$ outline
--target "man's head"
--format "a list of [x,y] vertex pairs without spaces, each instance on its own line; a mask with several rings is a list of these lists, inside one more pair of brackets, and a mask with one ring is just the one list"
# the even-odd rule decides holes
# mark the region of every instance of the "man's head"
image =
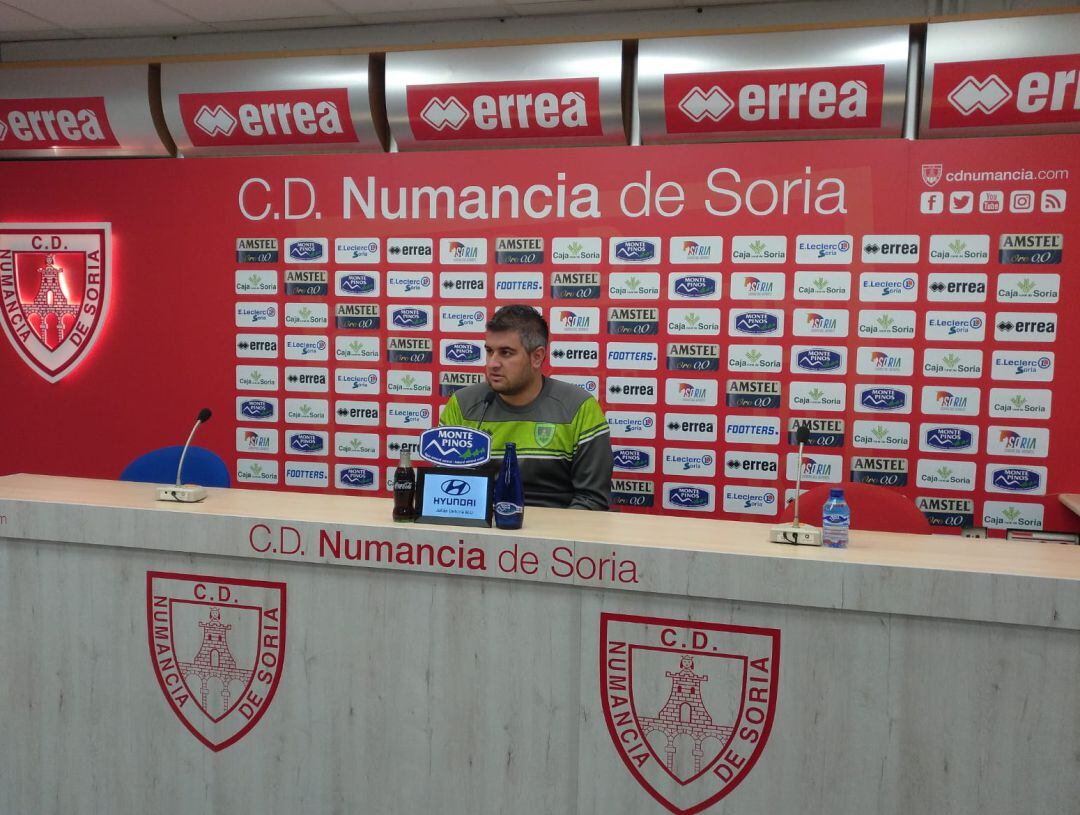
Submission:
[[510,397],[531,390],[541,378],[541,368],[546,357],[549,334],[547,323],[541,315],[530,306],[515,304],[500,308],[487,323],[485,344],[487,353],[486,372],[487,380],[492,389],[501,395]]

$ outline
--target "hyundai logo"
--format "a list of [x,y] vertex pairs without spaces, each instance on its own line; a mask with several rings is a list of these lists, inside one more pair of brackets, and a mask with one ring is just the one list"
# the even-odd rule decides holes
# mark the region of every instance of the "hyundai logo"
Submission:
[[467,494],[471,491],[471,486],[467,481],[460,479],[450,479],[441,483],[441,489],[444,494],[454,496],[459,496]]

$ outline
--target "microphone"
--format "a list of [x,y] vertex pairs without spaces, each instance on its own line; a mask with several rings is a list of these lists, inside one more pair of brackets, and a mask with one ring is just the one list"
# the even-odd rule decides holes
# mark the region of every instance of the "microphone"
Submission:
[[803,461],[804,447],[805,443],[809,441],[810,435],[809,424],[803,423],[798,426],[796,433],[796,441],[798,444],[798,464],[794,504],[794,517],[792,526],[798,529],[799,523],[799,501],[801,490],[801,476],[803,469]]
[[197,485],[182,485],[182,469],[186,455],[199,426],[211,418],[213,412],[208,408],[202,408],[198,414],[194,425],[182,450],[178,465],[175,486],[157,487],[157,500],[165,500],[186,503],[193,503],[203,501],[207,496],[206,489]]
[[810,430],[808,422],[796,420],[798,423],[795,428],[795,440],[798,445],[798,453],[794,505],[794,518],[792,523],[773,527],[770,531],[770,541],[776,543],[811,545],[822,546],[822,531],[807,525],[800,526],[799,519],[799,500],[801,489],[801,477],[803,469],[803,461],[804,445],[810,440]]
[[478,423],[477,430],[482,430],[482,425],[487,412],[495,398],[495,392],[491,391],[484,397],[483,404],[483,408],[480,419]]

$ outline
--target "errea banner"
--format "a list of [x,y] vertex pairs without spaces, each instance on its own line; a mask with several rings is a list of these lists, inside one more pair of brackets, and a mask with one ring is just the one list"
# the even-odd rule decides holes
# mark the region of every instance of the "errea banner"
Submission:
[[449,84],[409,85],[406,90],[408,118],[413,137],[418,141],[535,139],[601,135],[599,79],[594,76],[569,79],[470,82]]
[[980,128],[999,126],[1033,126],[1052,124],[1080,124],[1080,96],[1077,92],[1076,73],[1080,60],[1080,48],[1070,54],[938,63],[935,67],[930,104],[929,129]]
[[873,129],[881,126],[885,71],[883,65],[860,65],[856,66],[668,74],[664,78],[664,108],[667,131],[673,134],[731,133],[748,132],[757,134],[795,130],[828,130]]
[[89,97],[0,99],[0,151],[59,148],[106,148],[119,146],[110,124],[103,96]]
[[178,99],[183,125],[192,144],[197,147],[219,147],[356,143],[357,139],[350,110],[347,87],[332,88],[201,93],[180,93]]

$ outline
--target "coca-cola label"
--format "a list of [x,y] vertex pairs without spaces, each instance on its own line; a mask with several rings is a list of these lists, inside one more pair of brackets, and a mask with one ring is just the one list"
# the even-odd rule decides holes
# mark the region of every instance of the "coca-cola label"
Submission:
[[54,148],[90,148],[119,147],[118,142],[111,129],[106,112],[104,97],[93,97],[4,99],[0,101],[0,150],[20,150]]
[[570,137],[603,135],[599,109],[599,79],[594,77],[582,78],[408,86],[406,93],[407,110],[413,135],[419,141],[440,140],[499,139]]
[[674,134],[734,132],[758,132],[778,130],[821,130],[881,127],[884,84],[884,65],[861,66],[670,74],[664,77],[664,100],[667,131]]
[[192,145],[200,147],[352,143],[357,141],[345,88],[308,89],[179,94],[181,116]]
[[941,63],[935,64],[929,125],[930,129],[1037,124],[1080,123],[1080,92],[1076,83],[1076,73],[1080,65],[1080,54]]

